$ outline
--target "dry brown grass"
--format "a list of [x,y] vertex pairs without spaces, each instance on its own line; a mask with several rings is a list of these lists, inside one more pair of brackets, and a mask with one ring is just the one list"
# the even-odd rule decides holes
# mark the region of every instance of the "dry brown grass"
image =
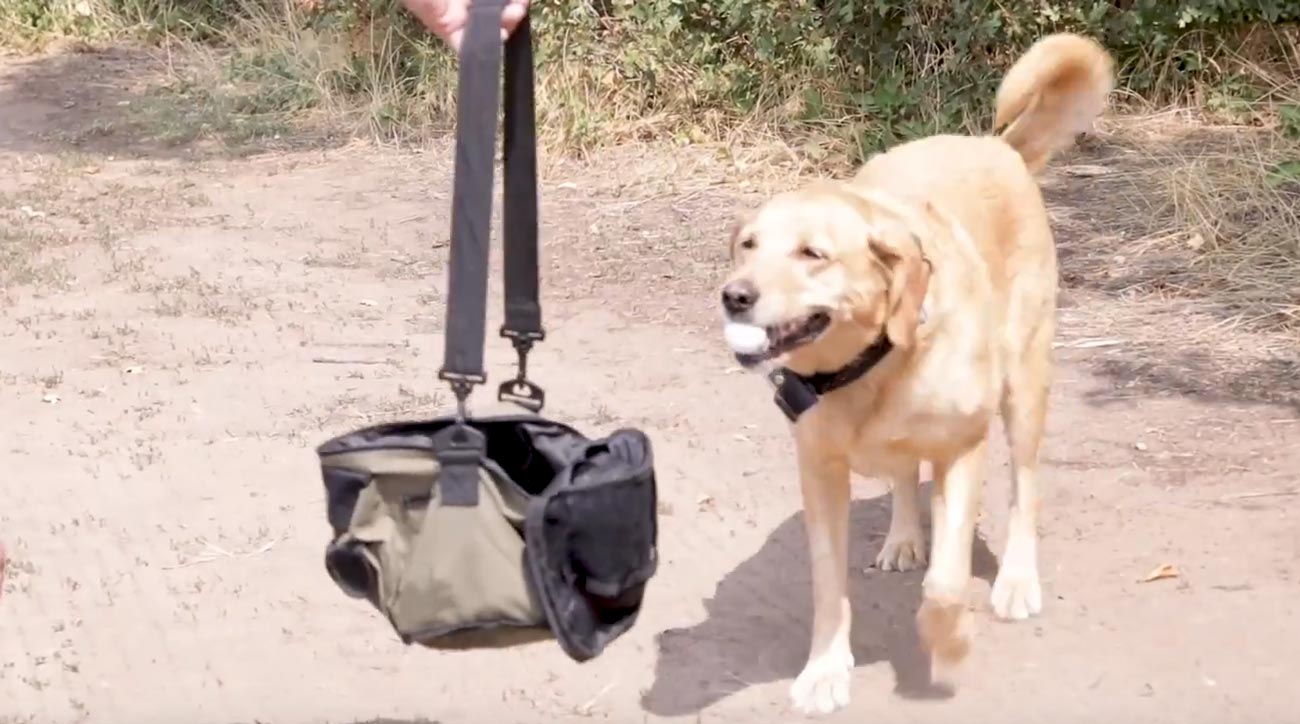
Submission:
[[[1063,271],[1068,282],[1114,293],[1196,301],[1214,312],[1214,327],[1281,333],[1293,343],[1300,339],[1300,139],[1300,33],[1266,32],[1218,60],[1223,80],[1216,85],[1197,88],[1176,106],[1154,109],[1124,98],[1126,112],[1103,123],[1101,138],[1082,152],[1089,166],[1057,201],[1074,207],[1062,223],[1095,230],[1085,242],[1068,245]],[[1266,40],[1269,53],[1251,54]]]
[[1090,248],[1076,250],[1069,274],[1092,278],[1111,291],[1135,291],[1207,299],[1220,308],[1221,314],[1249,327],[1300,332],[1300,175],[1294,165],[1300,158],[1300,142],[1272,131],[1239,127],[1210,127],[1175,121],[1163,123],[1125,119],[1117,123],[1106,172],[1085,183],[1080,206],[1098,220],[1105,236]]
[[1216,292],[1246,324],[1285,327],[1294,330],[1300,328],[1300,198],[1300,174],[1279,170],[1279,159],[1300,159],[1300,145],[1273,134],[1229,133],[1218,148],[1202,148],[1197,155],[1184,154],[1175,146],[1167,158],[1158,189],[1169,198],[1174,229],[1184,232],[1183,243],[1198,256],[1188,274],[1190,282]]

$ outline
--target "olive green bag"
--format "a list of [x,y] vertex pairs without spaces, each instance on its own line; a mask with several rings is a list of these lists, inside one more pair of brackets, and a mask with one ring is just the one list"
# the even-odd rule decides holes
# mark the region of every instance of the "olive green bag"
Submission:
[[656,487],[650,442],[642,432],[627,428],[593,441],[567,425],[540,417],[544,392],[527,379],[527,354],[544,336],[539,305],[535,128],[530,28],[526,19],[505,45],[505,207],[505,322],[501,334],[511,340],[519,356],[518,376],[500,386],[498,398],[524,408],[522,414],[472,417],[466,405],[474,387],[487,381],[483,363],[498,76],[502,60],[497,26],[503,0],[475,0],[462,49],[444,367],[439,376],[450,383],[458,404],[455,414],[431,420],[382,424],[335,437],[318,447],[332,535],[325,554],[327,572],[345,593],[366,600],[386,617],[403,642],[447,649],[509,646],[552,637],[578,662],[594,658],[633,625],[657,563]]

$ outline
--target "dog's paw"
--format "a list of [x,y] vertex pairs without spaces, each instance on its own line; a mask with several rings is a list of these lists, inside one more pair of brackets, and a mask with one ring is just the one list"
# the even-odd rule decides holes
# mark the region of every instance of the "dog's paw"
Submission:
[[875,561],[877,567],[883,571],[896,571],[903,572],[913,570],[924,566],[927,561],[926,549],[923,533],[919,530],[896,534],[892,531],[887,535],[883,546]]
[[850,699],[850,682],[854,661],[852,654],[847,649],[838,651],[833,650],[817,658],[810,660],[791,686],[790,695],[793,707],[804,714],[828,714],[846,706]]
[[951,673],[968,655],[971,647],[972,631],[972,617],[959,597],[926,597],[917,615],[917,625],[922,644],[931,657],[932,675],[935,680],[948,680]]
[[992,588],[990,599],[992,608],[996,616],[1004,620],[1023,620],[1041,613],[1043,605],[1041,586],[1037,572],[1031,568],[1025,570],[1004,564],[999,571]]

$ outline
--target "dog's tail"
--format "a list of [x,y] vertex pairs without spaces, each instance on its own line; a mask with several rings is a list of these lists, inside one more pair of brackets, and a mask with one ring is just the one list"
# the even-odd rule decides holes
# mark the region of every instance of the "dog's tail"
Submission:
[[1032,172],[1040,171],[1055,153],[1072,145],[1077,134],[1087,131],[1104,109],[1113,84],[1113,61],[1101,45],[1091,39],[1067,33],[1046,36],[1031,46],[1006,74],[997,92],[995,126],[1001,138],[1018,152]]

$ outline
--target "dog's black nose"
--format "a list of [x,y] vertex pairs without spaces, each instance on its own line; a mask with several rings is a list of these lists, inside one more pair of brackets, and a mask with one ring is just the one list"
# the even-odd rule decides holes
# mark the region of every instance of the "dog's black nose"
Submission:
[[724,309],[730,314],[738,314],[749,311],[756,303],[759,297],[759,291],[752,282],[745,280],[736,280],[725,285],[722,292],[722,301]]

